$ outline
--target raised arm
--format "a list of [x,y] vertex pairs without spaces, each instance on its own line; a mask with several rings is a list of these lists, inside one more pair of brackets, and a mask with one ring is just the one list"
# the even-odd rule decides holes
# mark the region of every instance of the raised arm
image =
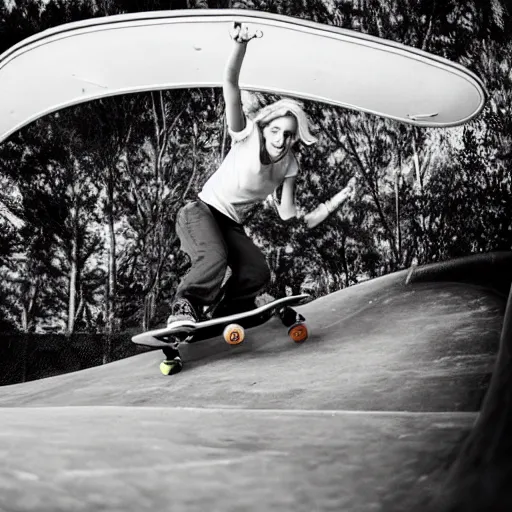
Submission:
[[241,94],[239,86],[239,77],[248,42],[255,37],[261,37],[262,33],[259,31],[251,33],[246,25],[235,22],[231,34],[233,41],[233,47],[225,68],[223,83],[223,92],[226,109],[226,118],[228,126],[232,131],[237,132],[242,131],[246,126],[245,116],[242,109]]

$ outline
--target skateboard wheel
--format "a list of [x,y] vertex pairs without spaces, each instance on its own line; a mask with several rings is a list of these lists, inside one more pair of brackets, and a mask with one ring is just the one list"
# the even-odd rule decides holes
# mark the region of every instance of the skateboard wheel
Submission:
[[305,341],[308,337],[308,330],[305,324],[301,323],[292,326],[288,331],[288,333],[291,339],[297,343]]
[[224,339],[228,344],[235,345],[239,344],[243,342],[245,337],[245,331],[243,327],[237,324],[230,324],[225,327],[223,333]]

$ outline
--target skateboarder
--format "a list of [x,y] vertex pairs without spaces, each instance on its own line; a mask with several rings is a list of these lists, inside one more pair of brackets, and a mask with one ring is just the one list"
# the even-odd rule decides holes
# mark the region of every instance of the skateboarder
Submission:
[[[252,120],[246,118],[242,109],[241,96],[238,80],[247,45],[252,39],[262,35],[250,31],[247,26],[235,23],[231,32],[233,47],[225,68],[223,88],[228,129],[233,141],[232,147],[222,164],[206,183],[195,201],[188,203],[178,212],[176,228],[182,248],[191,258],[191,268],[178,287],[167,323],[183,319],[200,320],[202,309],[218,301],[222,283],[228,266],[231,270],[231,276],[222,288],[223,299],[215,309],[214,316],[219,317],[246,311],[255,308],[255,298],[270,279],[270,272],[263,254],[246,234],[243,225],[249,210],[283,185],[281,200],[274,203],[281,219],[286,220],[298,216],[294,198],[296,176],[299,169],[292,148],[297,141],[310,145],[317,141],[310,131],[309,121],[299,104],[292,100],[284,99],[262,108]],[[178,350],[170,346],[164,350],[170,375],[176,373],[183,367]],[[276,50],[276,54],[268,55],[268,59],[287,58]]]

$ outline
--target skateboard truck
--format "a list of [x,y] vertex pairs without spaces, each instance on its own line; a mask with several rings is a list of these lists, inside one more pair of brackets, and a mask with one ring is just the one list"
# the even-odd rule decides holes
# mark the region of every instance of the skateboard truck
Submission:
[[305,318],[299,313],[289,307],[285,306],[277,312],[282,322],[288,329],[288,334],[292,340],[298,343],[305,341],[308,337],[308,330],[305,324]]

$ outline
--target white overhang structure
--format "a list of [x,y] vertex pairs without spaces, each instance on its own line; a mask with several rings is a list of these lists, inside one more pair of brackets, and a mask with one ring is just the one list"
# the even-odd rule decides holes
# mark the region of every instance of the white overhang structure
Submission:
[[128,93],[177,88],[221,87],[224,66],[232,43],[228,33],[234,21],[244,22],[263,32],[263,37],[250,42],[239,82],[243,89],[281,94],[361,111],[419,126],[446,127],[463,124],[475,117],[485,105],[486,92],[481,80],[466,68],[442,58],[396,43],[338,28],[289,17],[255,11],[205,9],[201,10],[161,11],[103,17],[57,26],[22,41],[0,56],[0,141],[27,124],[49,113],[90,100]]

